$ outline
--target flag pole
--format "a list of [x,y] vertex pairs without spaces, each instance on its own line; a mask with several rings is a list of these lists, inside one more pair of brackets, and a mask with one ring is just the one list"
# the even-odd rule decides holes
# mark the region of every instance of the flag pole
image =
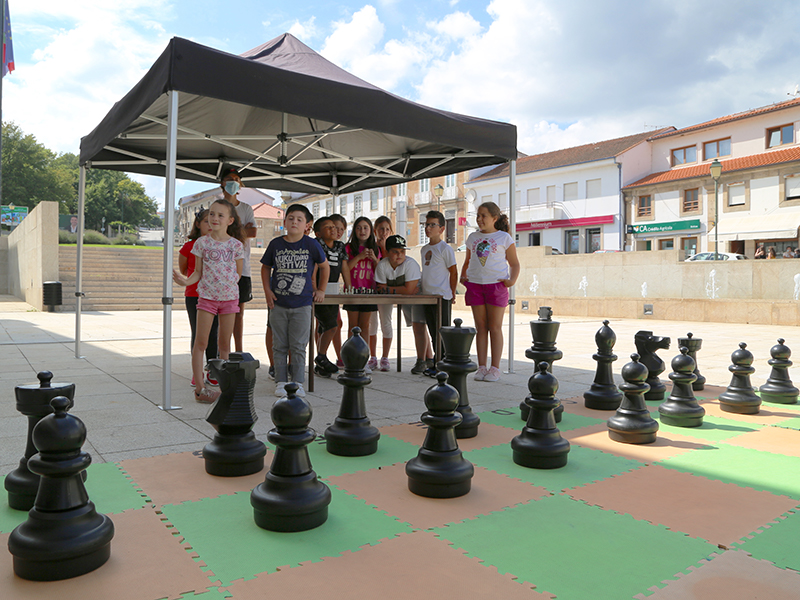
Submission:
[[[5,75],[6,54],[5,47],[6,42],[5,35],[6,10],[7,0],[0,0],[0,24],[3,24],[0,28],[0,47],[2,54],[2,67],[0,67],[0,153],[0,204],[2,204],[2,134],[3,130],[2,111],[2,81]],[[0,235],[2,235],[2,228],[0,225]]]

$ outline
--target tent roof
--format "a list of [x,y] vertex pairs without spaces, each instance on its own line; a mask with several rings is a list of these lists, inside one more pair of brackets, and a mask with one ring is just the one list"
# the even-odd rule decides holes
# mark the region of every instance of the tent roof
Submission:
[[167,91],[179,91],[177,158],[177,178],[214,182],[223,163],[237,166],[247,186],[310,193],[347,193],[496,164],[517,158],[515,125],[479,119],[422,106],[381,90],[341,69],[286,33],[239,57],[175,37],[140,82],[116,104],[97,127],[81,141],[80,165],[153,175],[164,176],[167,153]]

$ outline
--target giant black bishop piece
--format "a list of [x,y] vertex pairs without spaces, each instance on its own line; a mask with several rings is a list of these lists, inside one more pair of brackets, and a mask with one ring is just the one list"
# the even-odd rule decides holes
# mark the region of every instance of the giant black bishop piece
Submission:
[[617,360],[617,356],[613,353],[613,348],[616,342],[616,335],[609,326],[609,320],[604,320],[603,325],[597,332],[595,336],[597,351],[592,358],[597,362],[595,378],[588,391],[584,393],[585,406],[590,409],[605,410],[617,410],[622,400],[622,394],[614,381],[612,369],[612,363]]

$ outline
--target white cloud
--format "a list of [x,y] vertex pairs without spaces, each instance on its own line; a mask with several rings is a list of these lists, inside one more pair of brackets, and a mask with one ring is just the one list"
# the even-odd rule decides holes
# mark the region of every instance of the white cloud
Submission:
[[478,35],[482,28],[479,22],[468,13],[458,11],[447,15],[442,20],[428,22],[426,25],[428,29],[437,34],[454,39],[466,39],[474,37]]
[[372,5],[367,5],[353,14],[350,21],[339,21],[333,23],[334,31],[326,39],[320,52],[324,56],[333,62],[341,66],[347,65],[373,52],[382,38],[385,30],[384,26],[378,17],[376,9]]
[[315,17],[313,16],[304,22],[297,20],[289,27],[288,32],[302,41],[307,44],[312,40],[318,36],[318,30],[315,23]]

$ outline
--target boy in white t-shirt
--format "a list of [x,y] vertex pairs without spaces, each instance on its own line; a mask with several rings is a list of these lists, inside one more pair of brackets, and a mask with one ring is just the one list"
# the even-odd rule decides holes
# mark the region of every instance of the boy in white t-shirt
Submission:
[[[442,297],[442,326],[451,326],[452,305],[455,301],[455,295],[458,282],[458,271],[454,250],[442,239],[445,229],[445,218],[441,212],[432,210],[427,213],[425,226],[426,234],[430,241],[421,249],[422,273],[422,293],[428,295],[438,295]],[[436,346],[437,307],[433,305],[423,305],[427,327],[434,347]],[[426,368],[424,374],[434,378],[438,370],[434,364],[443,357],[435,355],[433,367]]]
[[[375,272],[375,280],[379,293],[410,295],[419,294],[420,289],[421,271],[417,262],[412,258],[406,256],[406,241],[401,235],[393,235],[386,239],[387,256],[378,263]],[[415,368],[425,363],[425,325],[424,314],[413,310],[417,306],[403,305],[402,309],[407,325],[411,323],[414,334],[417,351],[417,362]],[[422,337],[422,353],[420,353],[420,337]]]

